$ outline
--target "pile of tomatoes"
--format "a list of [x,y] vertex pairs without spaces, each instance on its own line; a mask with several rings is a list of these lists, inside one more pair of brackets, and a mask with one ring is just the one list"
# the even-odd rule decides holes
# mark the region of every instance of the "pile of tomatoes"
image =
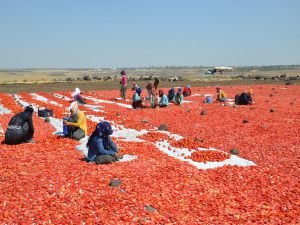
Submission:
[[192,138],[186,137],[188,138],[184,138],[177,141],[176,140],[172,140],[170,143],[173,147],[180,148],[197,149],[200,147],[205,147],[204,141],[202,139],[196,138]]
[[167,134],[159,132],[148,132],[148,133],[138,136],[138,138],[146,140],[152,142],[160,141],[165,140],[169,140],[170,138]]
[[206,163],[207,162],[220,162],[230,158],[230,156],[228,153],[224,152],[217,151],[211,150],[197,150],[199,151],[195,151],[190,155],[192,156],[187,158],[191,158],[193,161]]

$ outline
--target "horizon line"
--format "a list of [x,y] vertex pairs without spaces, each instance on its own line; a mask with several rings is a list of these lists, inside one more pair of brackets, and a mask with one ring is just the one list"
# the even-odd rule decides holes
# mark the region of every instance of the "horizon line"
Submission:
[[148,66],[127,66],[119,67],[121,66],[113,67],[8,67],[4,67],[0,68],[0,70],[43,70],[50,69],[48,70],[58,69],[62,69],[66,70],[70,69],[83,70],[88,70],[95,69],[93,70],[102,69],[109,69],[113,70],[122,69],[137,69],[144,68],[142,69],[157,68],[204,68],[220,66],[229,66],[237,68],[250,67],[281,67],[279,66],[286,67],[296,67],[300,66],[300,64],[275,64],[255,65],[234,65],[236,66],[226,64],[224,65],[219,64],[217,65],[206,65],[208,66],[200,65],[193,65],[195,66],[189,65],[174,65],[156,66],[152,65]]

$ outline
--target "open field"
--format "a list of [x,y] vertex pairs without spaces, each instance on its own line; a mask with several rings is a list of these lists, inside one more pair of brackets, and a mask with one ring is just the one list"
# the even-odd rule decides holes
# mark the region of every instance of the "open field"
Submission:
[[[80,82],[68,82],[52,83],[30,84],[12,84],[0,85],[0,92],[11,93],[24,92],[22,91],[28,92],[47,91],[45,92],[62,91],[74,91],[75,88],[78,87],[83,91],[94,90],[113,90],[120,89],[119,81],[108,81],[104,82],[100,81],[94,81],[86,82],[82,81]],[[280,84],[282,85],[286,83],[285,81],[278,81],[270,80],[266,81],[254,80],[229,80],[211,79],[208,81],[179,81],[177,82],[161,81],[159,87],[169,88],[173,86],[179,86],[184,87],[187,83],[194,87],[201,86],[211,86],[220,85],[224,86],[241,85],[269,84]],[[138,85],[144,89],[147,85],[147,81],[137,81]],[[294,84],[300,84],[300,80],[296,80],[298,81],[293,81]],[[129,90],[131,87],[130,82],[129,84]]]
[[[122,69],[18,69],[11,69],[3,70],[0,70],[0,83],[4,84],[19,83],[35,83],[58,82],[69,80],[83,80],[83,77],[102,79],[109,77],[113,80],[119,79],[120,78],[119,74]],[[185,80],[196,81],[209,81],[213,76],[205,73],[209,67],[160,67],[158,68],[130,68],[126,69],[128,77],[134,79],[150,77],[148,76],[163,78],[167,79],[171,77],[180,77]],[[216,73],[214,77],[221,79],[233,79],[237,77],[257,77],[257,76],[269,78],[284,75],[288,77],[293,77],[300,76],[300,66],[271,66],[267,67],[237,67],[230,71],[225,72],[222,74]]]
[[[150,77],[158,77],[160,80],[160,87],[183,86],[188,83],[194,86],[232,85],[274,84],[284,84],[290,80],[293,84],[300,84],[300,66],[276,66],[274,67],[246,67],[234,68],[234,72],[225,72],[222,74],[216,73],[214,76],[205,74],[206,69],[202,67],[189,68],[191,67],[168,68],[128,69],[127,73],[129,80],[129,86],[136,80],[140,87],[145,87]],[[0,92],[13,93],[23,91],[46,91],[48,92],[60,90],[73,90],[78,86],[84,91],[91,90],[111,90],[119,88],[119,82],[120,78],[119,74],[120,70],[114,69],[47,69],[29,69],[25,70],[0,70]],[[167,80],[172,77],[178,77],[181,81],[171,82]]]
[[[55,133],[62,130],[61,119],[66,108],[70,103],[71,92],[77,83],[40,85],[19,85],[13,92],[19,92],[15,96],[5,93],[0,93],[0,125],[5,130],[9,120],[13,114],[20,111],[28,103],[53,109],[54,115],[49,124],[34,114],[35,138],[37,143],[12,146],[1,144],[0,159],[1,180],[0,185],[0,221],[5,224],[191,224],[300,224],[300,167],[300,110],[299,103],[300,89],[299,85],[283,85],[278,80],[276,84],[253,84],[233,85],[232,80],[224,89],[229,97],[233,98],[235,94],[250,88],[254,89],[255,105],[233,107],[229,104],[225,106],[220,103],[206,104],[202,103],[205,94],[215,94],[214,82],[204,86],[192,85],[192,96],[186,98],[183,107],[172,105],[166,108],[134,110],[130,108],[130,101],[121,101],[113,99],[119,96],[119,90],[97,90],[97,84],[106,82],[86,82],[79,85],[85,91],[84,95],[88,98],[88,104],[79,108],[87,115],[90,135],[99,120],[109,120],[114,126],[113,140],[117,143],[120,153],[125,155],[124,160],[108,165],[98,165],[86,163],[82,159],[86,153],[86,138],[80,142],[56,136]],[[110,187],[110,181],[117,178],[123,182],[120,187]],[[168,132],[162,132],[157,129],[163,123],[168,125]],[[231,149],[238,149],[238,156],[229,154]],[[116,82],[108,83],[112,86],[100,88],[114,89]],[[179,83],[166,83],[160,86],[166,86]],[[199,115],[205,109],[206,115]],[[134,92],[128,91],[129,98]]]

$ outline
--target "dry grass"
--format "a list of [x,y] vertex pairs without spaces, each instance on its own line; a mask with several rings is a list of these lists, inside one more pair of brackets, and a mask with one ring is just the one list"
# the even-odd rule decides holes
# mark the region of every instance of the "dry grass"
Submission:
[[[0,70],[0,92],[6,92],[13,93],[23,91],[45,91],[72,90],[77,86],[84,90],[102,90],[119,89],[120,70],[102,69],[103,70],[89,69],[29,69],[25,70]],[[132,78],[147,77],[161,77],[168,78],[173,76],[182,77],[184,81],[176,82],[163,81],[160,83],[160,87],[183,86],[188,83],[194,86],[225,85],[242,85],[253,84],[276,83],[285,83],[284,81],[264,80],[248,80],[232,79],[239,75],[246,76],[251,75],[252,77],[257,76],[267,77],[278,76],[285,74],[290,77],[300,75],[300,67],[283,68],[275,69],[270,66],[270,70],[257,68],[237,68],[232,72],[226,72],[223,74],[217,74],[214,76],[205,74],[205,68],[199,67],[192,68],[186,67],[180,68],[162,68],[140,69],[127,69],[127,75]],[[84,76],[111,77],[113,81],[90,81],[88,82],[80,81],[64,82],[68,77],[75,80]],[[138,81],[138,84],[142,87],[146,86],[147,81]],[[297,85],[300,81],[292,81]]]

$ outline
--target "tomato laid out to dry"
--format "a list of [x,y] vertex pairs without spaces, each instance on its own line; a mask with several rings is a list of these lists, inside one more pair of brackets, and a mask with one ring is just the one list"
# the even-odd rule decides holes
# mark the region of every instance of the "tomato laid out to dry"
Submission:
[[[222,87],[229,98],[250,88],[254,90],[254,105],[232,107],[218,102],[203,104],[204,95],[215,93],[215,86],[199,87],[192,87],[192,96],[184,98],[188,101],[182,107],[171,104],[165,108],[133,110],[127,107],[132,102],[115,100],[119,95],[119,90],[107,91],[86,91],[84,95],[108,101],[104,102],[89,100],[89,104],[98,107],[98,111],[83,105],[78,106],[87,115],[106,119],[114,122],[116,126],[134,129],[139,131],[145,129],[150,132],[137,137],[145,141],[135,142],[124,138],[114,138],[120,153],[137,156],[135,160],[104,165],[98,165],[83,161],[84,155],[75,148],[81,143],[74,140],[54,136],[55,129],[48,123],[34,114],[33,118],[35,131],[34,136],[36,143],[9,145],[1,143],[0,158],[0,221],[4,224],[294,224],[300,224],[300,188],[299,183],[300,171],[299,167],[300,161],[299,141],[300,133],[300,109],[299,105],[300,87],[296,85],[253,85],[251,86],[226,86]],[[172,147],[194,149],[190,159],[203,163],[224,161],[230,157],[230,149],[238,149],[239,157],[255,162],[256,166],[223,166],[215,169],[201,170],[190,164],[171,157],[161,152],[153,143],[167,139]],[[55,118],[61,119],[70,103],[71,92],[54,92],[66,97],[57,97],[53,93],[37,92],[50,101],[45,102],[34,98],[30,93],[16,93],[26,102],[53,109]],[[9,120],[14,114],[23,110],[12,95],[0,93],[0,124],[5,133]],[[183,139],[176,141],[164,133],[153,131],[161,124],[166,124],[170,133],[181,135]],[[89,135],[93,131],[97,122],[88,117]],[[110,187],[110,181],[117,178],[123,183],[118,187]],[[200,147],[210,147],[226,151],[199,150]],[[9,114],[2,113],[3,107],[10,110]],[[51,101],[56,101],[60,105],[53,105]],[[202,110],[206,111],[206,115],[200,115]],[[245,118],[250,123],[242,123]],[[133,93],[128,91],[129,99]],[[269,109],[276,109],[271,114]],[[4,141],[4,133],[0,138]]]

